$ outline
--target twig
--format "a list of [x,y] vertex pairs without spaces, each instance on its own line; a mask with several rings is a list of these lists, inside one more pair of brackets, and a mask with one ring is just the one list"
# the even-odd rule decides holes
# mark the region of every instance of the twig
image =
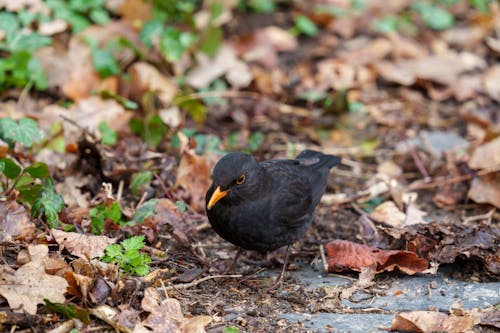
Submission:
[[488,212],[484,214],[477,215],[468,217],[465,217],[463,220],[463,224],[467,224],[474,221],[486,219],[488,224],[491,223],[491,220],[496,211],[496,208],[493,208]]
[[168,286],[167,286],[163,289],[167,291],[169,290],[180,289],[188,289],[208,280],[214,279],[225,278],[240,278],[243,276],[241,275],[213,275],[211,276],[207,276],[189,283],[180,284]]
[[321,243],[319,246],[319,248],[320,254],[323,265],[323,269],[324,273],[328,273],[329,266],[327,261],[326,258],[325,254],[324,247]]
[[188,101],[201,99],[206,98],[241,98],[254,99],[258,99],[263,97],[261,94],[253,92],[245,91],[234,91],[228,90],[226,91],[219,91],[201,92],[189,94],[178,98],[174,99],[173,103],[177,105]]
[[500,165],[484,169],[479,171],[475,174],[469,174],[448,178],[443,177],[435,179],[429,183],[423,183],[419,181],[413,183],[409,185],[408,189],[409,191],[429,189],[446,185],[450,184],[459,183],[470,179],[476,176],[483,176],[492,173],[500,171]]
[[427,171],[419,156],[418,155],[413,146],[408,145],[408,143],[406,143],[407,146],[410,154],[412,157],[417,167],[421,173],[424,177],[424,181],[427,182],[431,179],[428,172]]

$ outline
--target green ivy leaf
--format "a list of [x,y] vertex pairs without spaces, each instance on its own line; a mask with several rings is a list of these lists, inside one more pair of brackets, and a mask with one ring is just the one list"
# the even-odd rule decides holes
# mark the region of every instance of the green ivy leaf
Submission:
[[258,13],[269,13],[274,11],[276,6],[275,1],[273,0],[250,0],[248,3],[249,7],[254,11]]
[[415,10],[420,14],[425,24],[432,29],[437,30],[443,30],[448,28],[454,25],[454,17],[450,13],[443,9],[439,7],[429,3],[422,1],[418,1],[411,7]]
[[143,223],[145,219],[154,214],[157,203],[157,199],[151,199],[143,204],[140,208],[136,210],[132,219],[133,225]]
[[113,75],[118,75],[120,72],[120,67],[114,56],[110,51],[96,48],[92,48],[91,52],[93,65],[95,70],[99,74],[101,78],[106,78]]
[[22,168],[12,159],[8,158],[1,158],[0,161],[0,168],[6,177],[10,179],[14,179],[18,177],[21,172]]
[[149,48],[153,46],[153,39],[160,35],[162,32],[164,27],[163,26],[163,21],[161,20],[150,20],[145,23],[142,28],[140,34],[141,41],[143,42],[145,46],[149,47]]
[[32,213],[36,218],[44,214],[48,223],[51,228],[55,228],[59,224],[58,214],[64,207],[64,202],[61,196],[54,190],[53,182],[51,178],[46,178],[44,184],[42,188],[41,195],[35,201],[32,207]]
[[25,168],[25,172],[26,172],[30,175],[35,178],[41,179],[46,178],[49,176],[49,172],[48,165],[44,163],[40,162],[37,162]]
[[312,21],[307,17],[303,15],[298,15],[295,19],[295,26],[296,28],[299,32],[309,36],[314,36],[318,33],[318,29],[314,22]]
[[10,118],[2,118],[0,121],[0,137],[11,144],[18,142],[23,144],[27,148],[31,147],[34,143],[39,142],[43,139],[44,135],[43,133],[34,120],[27,118],[20,119],[18,122]]
[[118,140],[118,136],[117,132],[112,129],[108,126],[106,122],[102,121],[98,124],[98,128],[101,134],[101,140],[103,144],[111,146],[115,144],[116,144],[117,140]]
[[149,185],[151,181],[153,176],[152,172],[148,171],[143,171],[145,172],[135,173],[132,177],[132,181],[131,179],[130,187],[134,195],[138,195],[140,191],[145,189]]

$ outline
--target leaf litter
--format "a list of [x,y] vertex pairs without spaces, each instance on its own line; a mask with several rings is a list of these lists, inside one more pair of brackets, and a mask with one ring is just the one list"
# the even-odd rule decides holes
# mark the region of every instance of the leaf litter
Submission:
[[[329,187],[318,210],[315,227],[294,248],[299,261],[312,262],[320,244],[326,244],[329,267],[360,271],[359,281],[339,293],[349,299],[357,288],[374,293],[375,273],[397,270],[411,274],[429,274],[440,265],[455,264],[458,272],[467,267],[484,281],[500,277],[498,246],[499,222],[498,99],[498,39],[499,5],[490,2],[488,15],[468,12],[461,3],[448,9],[457,19],[456,25],[439,33],[418,20],[412,24],[425,33],[413,34],[411,25],[385,34],[377,30],[385,14],[395,16],[412,9],[409,1],[370,1],[357,13],[348,0],[334,2],[343,15],[315,12],[322,0],[310,8],[299,3],[280,5],[275,14],[239,13],[231,3],[225,5],[217,19],[209,16],[220,9],[203,6],[196,18],[196,25],[208,29],[210,24],[224,29],[224,40],[213,58],[196,51],[173,64],[163,58],[161,40],[153,38],[150,49],[142,44],[135,20],[150,20],[151,3],[124,1],[109,24],[93,25],[81,34],[72,34],[68,22],[57,20],[31,27],[58,41],[35,52],[45,72],[50,94],[29,96],[11,88],[0,104],[3,117],[36,119],[46,134],[45,150],[35,155],[27,147],[0,142],[0,157],[14,157],[23,167],[36,159],[46,162],[66,206],[57,216],[64,228],[48,230],[45,221],[31,217],[28,204],[17,204],[16,190],[0,203],[0,225],[5,252],[1,290],[12,311],[26,310],[26,316],[44,312],[44,297],[54,303],[85,304],[93,316],[124,332],[186,332],[223,329],[232,325],[245,332],[278,327],[291,331],[304,329],[303,323],[284,323],[277,318],[275,310],[310,313],[312,308],[347,313],[330,291],[307,291],[295,281],[285,281],[286,298],[260,294],[259,287],[267,282],[258,275],[258,254],[245,254],[237,269],[243,280],[219,273],[223,262],[232,260],[234,249],[213,234],[204,215],[204,199],[213,163],[225,150],[246,149],[260,158],[292,157],[305,147],[341,155],[346,164],[330,176]],[[471,311],[424,311],[396,314],[393,330],[451,331],[498,323],[493,311],[475,309]],[[98,260],[107,245],[132,235],[144,235],[148,245],[144,249],[152,258],[152,272],[142,278],[121,275],[117,266]],[[125,74],[102,78],[94,69],[91,44],[84,38],[93,38],[103,50],[117,35],[129,40],[134,47],[111,49]],[[93,235],[90,211],[103,203],[118,205],[121,215],[117,222],[107,215],[102,235]],[[298,15],[306,16],[320,28],[316,36],[306,37],[291,29]],[[44,1],[32,1],[16,7],[8,1],[0,5],[15,13],[28,4],[33,11],[44,11]],[[103,120],[119,139],[112,145],[104,144],[99,126]],[[131,185],[136,174],[153,173],[147,184]],[[265,139],[252,148],[251,135],[258,131]],[[135,102],[140,110],[126,108],[126,99]],[[57,152],[49,147],[59,139],[63,144]],[[26,328],[26,322],[12,315],[14,323]],[[163,128],[156,141],[150,135],[158,128]],[[25,285],[14,293],[13,285]],[[397,280],[395,273],[382,273]],[[216,91],[216,84],[227,90]]]

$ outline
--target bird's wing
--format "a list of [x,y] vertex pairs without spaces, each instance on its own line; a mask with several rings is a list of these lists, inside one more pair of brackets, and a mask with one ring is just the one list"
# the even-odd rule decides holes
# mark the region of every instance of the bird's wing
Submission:
[[310,169],[301,167],[297,161],[289,160],[284,160],[270,164],[266,169],[271,173],[274,184],[271,206],[271,219],[282,223],[290,227],[299,227],[312,218],[312,214],[314,210],[313,199],[313,190],[310,181]]

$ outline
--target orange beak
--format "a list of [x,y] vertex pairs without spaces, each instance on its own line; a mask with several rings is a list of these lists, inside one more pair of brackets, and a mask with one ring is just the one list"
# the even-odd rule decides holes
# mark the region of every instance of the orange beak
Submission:
[[218,186],[212,195],[207,205],[207,210],[210,210],[218,201],[226,196],[229,190],[221,191],[220,186]]

